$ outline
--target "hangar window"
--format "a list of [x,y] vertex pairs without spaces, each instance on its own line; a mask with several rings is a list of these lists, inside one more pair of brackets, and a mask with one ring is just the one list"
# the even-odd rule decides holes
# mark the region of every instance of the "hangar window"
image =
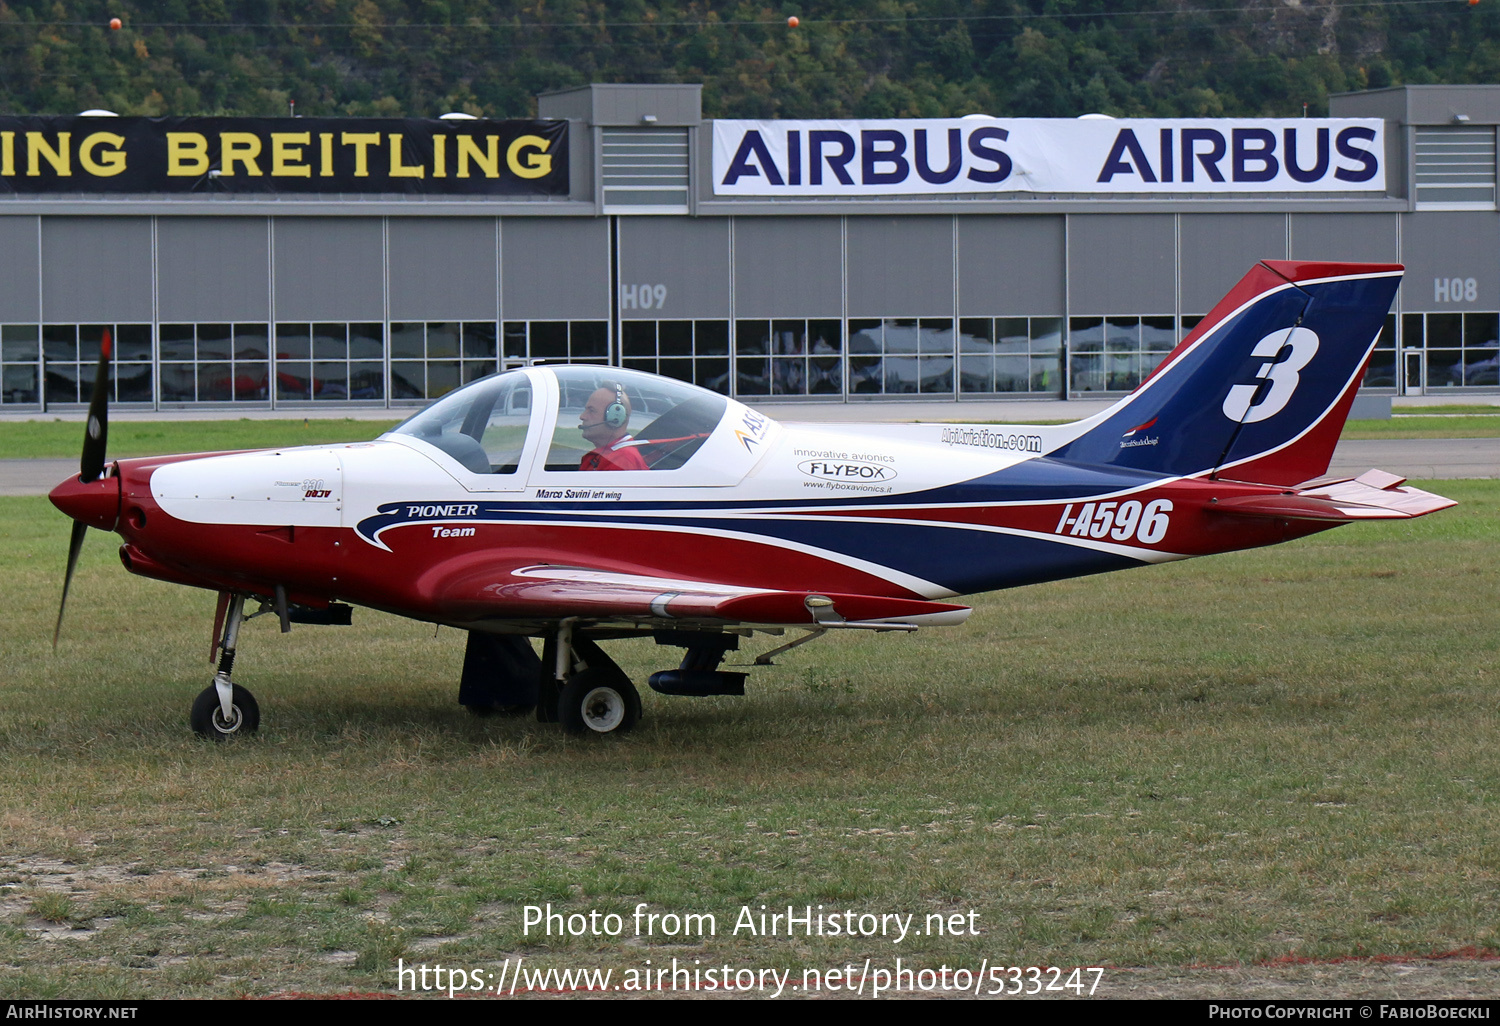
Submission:
[[0,325],[0,405],[34,405],[40,402],[40,325]]
[[377,323],[294,323],[277,323],[275,330],[275,388],[277,401],[314,400],[381,400],[385,398],[384,375],[384,325]]
[[776,319],[772,320],[737,320],[735,326],[735,361],[737,394],[744,396],[771,395],[841,395],[843,390],[843,326],[839,320]]
[[267,324],[161,324],[158,329],[158,348],[161,403],[200,402],[263,401],[270,399],[271,378]]
[[[1500,314],[1493,312],[1468,313],[1450,313],[1404,314],[1402,325],[1402,347],[1423,350],[1425,358],[1425,387],[1431,389],[1500,385]],[[1408,386],[1419,383],[1408,381]]]
[[89,403],[94,375],[104,331],[110,330],[115,341],[112,401],[121,402],[149,403],[153,401],[151,326],[146,324],[43,325],[41,329],[41,350],[44,403]]
[[1175,316],[1102,316],[1069,318],[1070,390],[1074,392],[1100,391],[1111,392],[1128,392],[1137,387],[1175,347],[1178,338]]
[[391,375],[391,399],[437,398],[459,386],[499,370],[496,322],[411,322],[391,324],[390,345]]
[[503,326],[503,357],[507,367],[539,362],[574,363],[607,363],[609,358],[608,321],[506,321]]
[[998,317],[994,318],[965,318],[960,321],[959,346],[959,384],[961,393],[1008,393],[1059,394],[1062,389],[1062,319],[1055,317]]
[[723,394],[729,393],[730,344],[728,320],[670,320],[652,321],[630,320],[621,323],[621,362],[625,367],[686,381]]
[[954,390],[955,341],[953,320],[942,318],[892,318],[880,320],[849,320],[849,390],[850,394],[952,394]]

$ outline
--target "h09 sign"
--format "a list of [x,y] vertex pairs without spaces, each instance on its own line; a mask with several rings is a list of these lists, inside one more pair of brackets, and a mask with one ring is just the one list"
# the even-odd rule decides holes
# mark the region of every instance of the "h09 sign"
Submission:
[[714,193],[719,196],[833,196],[1000,193],[1014,192],[1067,194],[1385,192],[1384,123],[1379,119],[963,119],[949,120],[815,121],[714,121]]
[[29,194],[68,193],[376,193],[568,195],[567,121],[398,119],[182,117],[159,118],[0,117],[0,191]]

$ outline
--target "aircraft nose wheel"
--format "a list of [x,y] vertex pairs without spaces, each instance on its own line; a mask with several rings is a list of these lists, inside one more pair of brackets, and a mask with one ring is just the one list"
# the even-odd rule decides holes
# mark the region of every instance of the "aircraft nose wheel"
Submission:
[[227,719],[223,712],[217,687],[211,684],[198,695],[193,704],[190,715],[191,726],[195,733],[205,739],[222,742],[234,737],[252,734],[258,729],[260,716],[258,705],[252,693],[237,684],[233,686],[233,694],[230,714]]
[[570,677],[562,690],[558,710],[558,718],[563,730],[573,734],[619,734],[631,730],[641,718],[641,704],[638,692],[628,680],[615,679],[608,675],[586,671]]

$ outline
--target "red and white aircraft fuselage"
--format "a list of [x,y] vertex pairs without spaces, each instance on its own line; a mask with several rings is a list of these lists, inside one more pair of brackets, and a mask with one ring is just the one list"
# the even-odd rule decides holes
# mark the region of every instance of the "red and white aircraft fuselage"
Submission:
[[[374,442],[226,454],[121,460],[72,480],[55,489],[52,500],[80,524],[120,533],[122,558],[131,572],[221,592],[221,671],[195,707],[194,726],[210,738],[248,728],[253,698],[228,680],[244,599],[259,600],[288,620],[328,621],[344,602],[470,630],[461,702],[478,710],[532,708],[574,730],[627,730],[639,715],[638,695],[596,641],[648,632],[688,650],[681,668],[652,676],[652,686],[669,694],[742,693],[743,676],[716,670],[741,634],[758,629],[903,628],[960,623],[970,612],[955,596],[1281,542],[1354,520],[1411,518],[1452,504],[1377,471],[1345,480],[1322,478],[1401,275],[1399,266],[1268,262],[1257,266],[1133,394],[1091,419],[1060,426],[918,424],[833,427],[779,423],[728,398],[675,381],[604,366],[527,367],[470,383]],[[580,470],[599,436],[635,470]],[[540,662],[525,636],[547,639]]]

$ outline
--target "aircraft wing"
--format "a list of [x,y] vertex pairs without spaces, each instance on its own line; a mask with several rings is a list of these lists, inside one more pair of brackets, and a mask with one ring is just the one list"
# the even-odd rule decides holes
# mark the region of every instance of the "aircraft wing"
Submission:
[[687,622],[779,626],[869,627],[889,623],[895,625],[945,625],[963,622],[972,610],[965,606],[907,598],[776,590],[649,576],[604,569],[546,563],[494,560],[476,566],[472,564],[421,582],[441,616],[458,621],[495,618],[552,619],[575,616],[594,620],[618,620],[666,626]]
[[1410,519],[1456,505],[1455,501],[1415,488],[1403,486],[1406,479],[1383,471],[1370,470],[1356,478],[1314,480],[1280,494],[1244,496],[1221,500],[1208,507],[1211,511],[1242,516],[1335,522],[1377,519]]

